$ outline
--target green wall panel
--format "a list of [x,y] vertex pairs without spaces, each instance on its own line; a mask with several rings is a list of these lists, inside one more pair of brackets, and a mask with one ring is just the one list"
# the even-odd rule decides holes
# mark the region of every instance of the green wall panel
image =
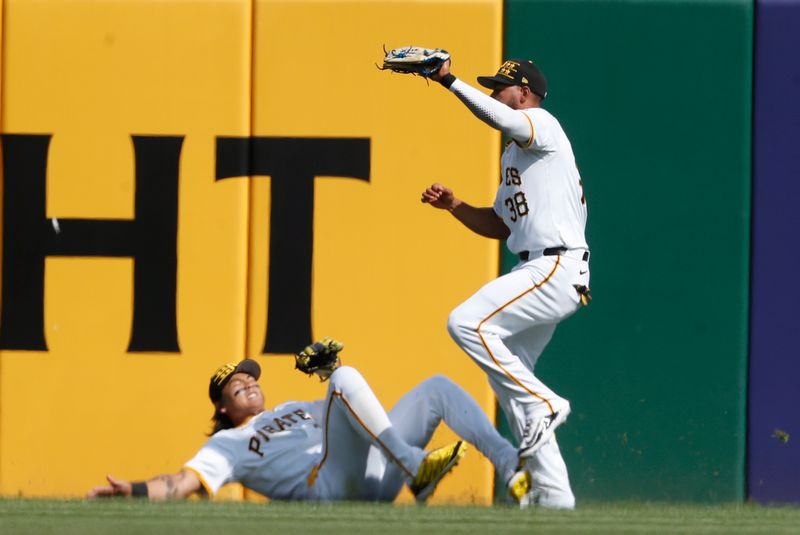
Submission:
[[[633,499],[688,501],[742,501],[744,490],[751,128],[752,3],[748,1],[506,1],[506,57],[534,58],[548,76],[550,94],[544,105],[559,118],[573,144],[588,200],[593,304],[562,323],[539,363],[537,374],[574,404],[571,419],[558,433],[578,500]],[[514,264],[506,250],[504,269]]]

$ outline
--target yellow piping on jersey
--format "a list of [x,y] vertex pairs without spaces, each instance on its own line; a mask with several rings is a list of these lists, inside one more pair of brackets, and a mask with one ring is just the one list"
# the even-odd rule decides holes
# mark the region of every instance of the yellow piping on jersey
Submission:
[[386,453],[389,458],[396,464],[407,474],[409,478],[414,478],[414,474],[403,465],[400,461],[382,441],[368,428],[340,391],[332,391],[328,404],[325,421],[324,440],[324,451],[323,456],[319,463],[313,467],[307,481],[309,487],[313,486],[320,470],[326,461],[328,454],[328,441],[329,431],[328,427],[330,420],[330,412],[333,405],[333,398],[337,397],[341,399],[347,409],[357,422]]
[[493,361],[503,372],[507,376],[515,383],[531,395],[543,401],[547,406],[552,414],[556,414],[551,404],[548,400],[527,387],[518,379],[501,365],[488,346],[481,332],[482,325],[491,318],[505,308],[521,298],[546,284],[556,271],[560,263],[560,256],[557,256],[554,267],[544,280],[509,301],[494,311],[477,325],[476,331],[484,347]]
[[215,494],[211,487],[200,472],[193,468],[188,466],[184,466],[183,470],[189,471],[195,474],[198,479],[209,497],[213,497]]
[[535,130],[532,122],[528,114],[524,112],[522,112],[525,117],[528,121],[530,125],[531,129],[531,135],[524,148],[530,147],[532,145],[535,135]]

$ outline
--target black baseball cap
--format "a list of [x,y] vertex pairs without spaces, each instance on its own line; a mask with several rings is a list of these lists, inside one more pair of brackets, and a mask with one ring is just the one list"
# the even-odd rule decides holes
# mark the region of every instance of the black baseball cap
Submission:
[[486,88],[494,90],[497,85],[512,85],[525,86],[529,87],[531,91],[543,99],[547,96],[547,82],[545,77],[541,70],[530,60],[511,59],[504,62],[500,67],[494,76],[481,76],[477,78],[479,84]]
[[255,360],[249,359],[245,359],[238,363],[227,363],[220,367],[211,377],[209,387],[209,396],[211,401],[215,403],[221,399],[223,389],[230,379],[236,373],[245,373],[251,376],[256,380],[260,378],[261,370],[259,365]]

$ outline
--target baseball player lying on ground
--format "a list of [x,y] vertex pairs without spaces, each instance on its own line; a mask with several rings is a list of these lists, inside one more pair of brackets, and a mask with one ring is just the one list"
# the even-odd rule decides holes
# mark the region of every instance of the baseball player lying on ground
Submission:
[[[117,496],[140,496],[156,500],[186,497],[195,492],[213,495],[226,483],[237,482],[272,499],[291,500],[347,500],[392,501],[406,482],[419,502],[426,500],[444,475],[450,471],[464,454],[466,446],[461,441],[427,452],[423,450],[442,419],[465,441],[470,443],[489,458],[508,485],[509,495],[518,501],[524,498],[530,486],[530,473],[517,469],[519,461],[517,450],[498,434],[476,402],[461,388],[442,375],[428,379],[403,396],[392,410],[387,414],[362,375],[352,367],[340,366],[336,355],[342,344],[326,339],[307,348],[297,356],[298,368],[330,379],[326,399],[313,402],[287,402],[271,410],[264,410],[264,398],[258,383],[260,368],[256,361],[249,359],[221,366],[211,378],[208,392],[215,409],[213,435],[178,473],[157,476],[146,481],[132,482],[107,476],[109,485],[94,487],[86,497]],[[308,366],[309,358],[333,354],[332,363],[317,368]]]

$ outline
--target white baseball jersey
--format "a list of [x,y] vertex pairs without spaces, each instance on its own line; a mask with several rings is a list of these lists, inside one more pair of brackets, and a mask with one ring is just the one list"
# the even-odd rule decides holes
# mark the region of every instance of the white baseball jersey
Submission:
[[531,123],[531,137],[525,145],[513,141],[506,147],[501,160],[501,183],[494,202],[494,210],[503,220],[511,232],[507,242],[510,250],[515,253],[526,251],[540,251],[547,248],[564,246],[569,249],[588,249],[584,234],[587,214],[581,181],[570,143],[557,119],[541,107],[522,110]]
[[[460,387],[443,376],[436,376],[422,383],[403,396],[388,415],[361,374],[352,367],[341,366],[331,375],[326,400],[309,403],[289,402],[255,416],[241,426],[215,433],[184,467],[197,474],[209,494],[216,493],[224,483],[236,481],[273,499],[393,501],[404,485],[416,473],[425,455],[423,449],[442,420],[461,438],[468,441],[492,461],[505,481],[516,472],[518,458],[516,449],[500,435],[474,400]],[[311,471],[318,476],[309,487]]]
[[265,411],[238,427],[216,432],[185,466],[196,473],[209,494],[214,495],[224,484],[235,481],[266,496],[278,499],[303,499],[309,496],[308,478],[314,465],[319,461],[322,451],[323,431],[321,426],[323,402],[287,402],[270,411]]

